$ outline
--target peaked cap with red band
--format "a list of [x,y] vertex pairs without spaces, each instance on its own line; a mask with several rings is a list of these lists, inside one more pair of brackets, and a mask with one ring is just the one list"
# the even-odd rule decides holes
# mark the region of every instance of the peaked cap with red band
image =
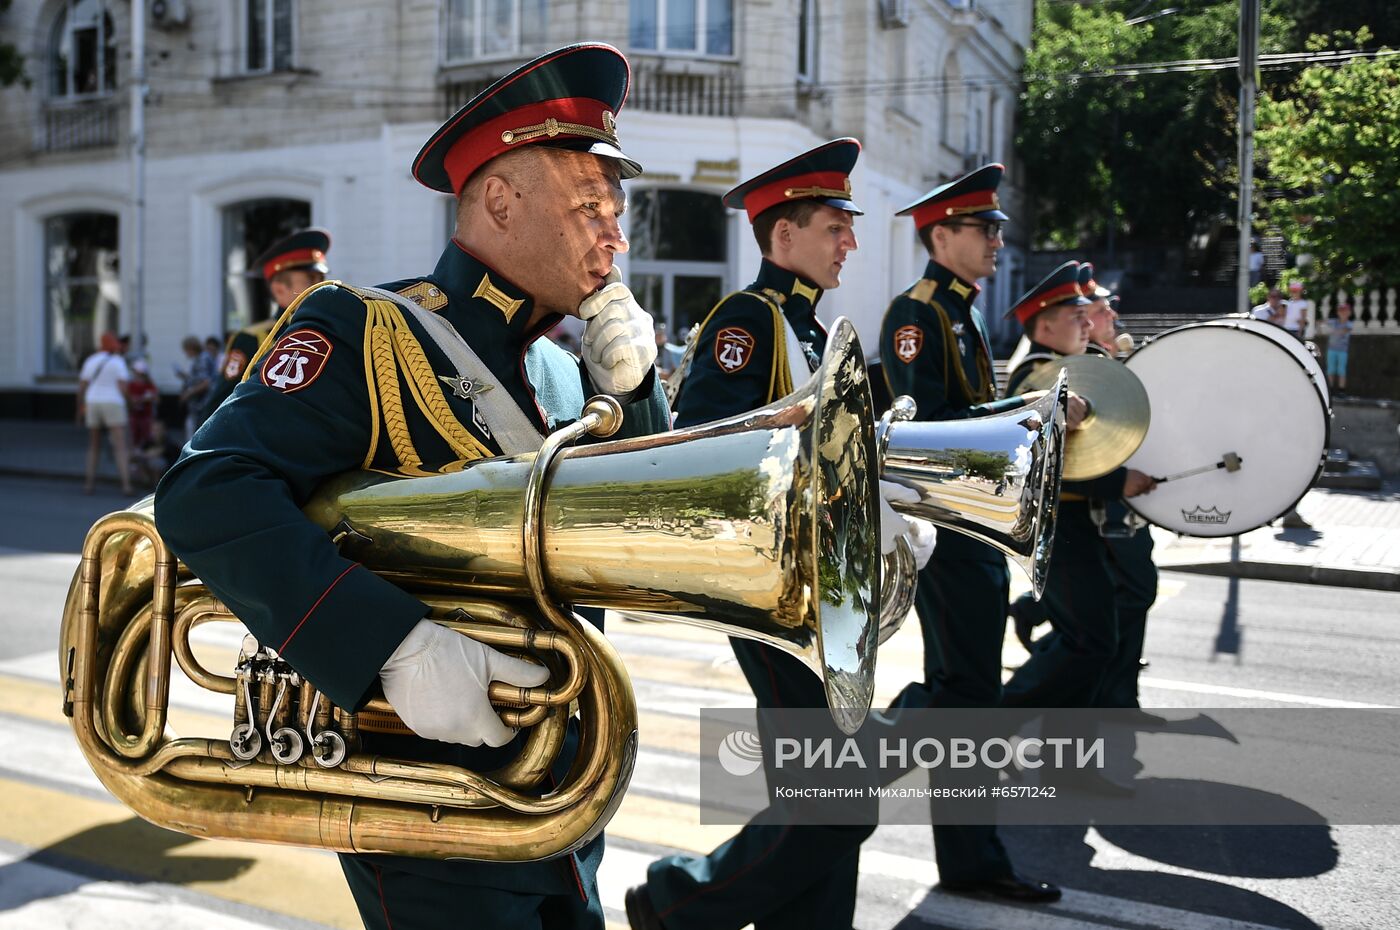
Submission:
[[255,260],[252,267],[260,270],[265,280],[270,281],[278,273],[285,270],[306,269],[328,274],[329,270],[325,257],[330,247],[331,237],[325,229],[310,227],[295,232],[274,243]]
[[1082,295],[1079,283],[1079,262],[1069,261],[1056,268],[1018,300],[1006,316],[1014,315],[1025,326],[1033,316],[1042,311],[1061,304],[1084,305],[1093,302]]
[[1093,275],[1093,264],[1088,262],[1084,262],[1079,265],[1078,277],[1081,293],[1087,298],[1091,300],[1108,298],[1112,296],[1112,292],[1098,284]]
[[996,191],[1004,172],[1004,166],[1000,164],[988,164],[968,174],[935,188],[897,212],[898,216],[912,215],[917,230],[941,222],[966,217],[1006,222],[1010,218],[1001,211]]
[[586,152],[614,159],[620,164],[622,178],[634,178],[642,172],[640,164],[621,152],[614,118],[625,102],[630,81],[629,64],[617,49],[602,43],[584,43],[558,49],[525,64],[476,95],[434,133],[415,158],[411,172],[418,181],[433,190],[457,195],[475,171],[497,156],[533,143]]
[[776,167],[772,168],[732,189],[724,195],[723,202],[726,207],[745,210],[751,223],[765,210],[783,203],[798,200],[814,200],[856,215],[864,215],[851,199],[850,174],[860,154],[861,145],[855,138],[841,138],[823,144]]

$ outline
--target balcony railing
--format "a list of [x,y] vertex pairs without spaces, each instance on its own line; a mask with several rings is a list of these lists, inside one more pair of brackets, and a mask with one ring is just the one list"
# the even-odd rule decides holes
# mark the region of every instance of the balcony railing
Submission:
[[[632,82],[627,105],[632,109],[689,115],[732,117],[740,113],[741,85],[738,65],[732,62],[690,61],[658,58],[641,62],[634,57]],[[459,69],[458,73],[445,76],[445,101],[448,115],[453,113],[486,87],[521,63],[513,60],[494,63],[488,68]]]
[[630,97],[630,105],[642,110],[689,115],[732,117],[738,115],[741,87],[738,68],[724,67],[699,73],[673,73],[659,69],[637,68]]
[[116,103],[110,100],[46,106],[43,110],[35,129],[34,148],[36,152],[62,152],[117,145],[121,121]]

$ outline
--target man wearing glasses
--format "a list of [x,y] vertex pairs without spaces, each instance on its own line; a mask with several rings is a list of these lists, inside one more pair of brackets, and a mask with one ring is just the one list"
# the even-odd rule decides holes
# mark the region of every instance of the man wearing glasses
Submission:
[[[911,216],[930,259],[922,277],[890,303],[883,322],[880,343],[884,372],[891,396],[911,395],[917,403],[917,420],[952,420],[991,414],[1023,405],[1022,397],[996,400],[997,388],[985,322],[973,303],[979,291],[977,280],[994,274],[1005,214],[1000,210],[996,190],[1005,168],[993,163],[931,191],[898,213]],[[895,700],[894,708],[992,708],[1001,701],[1001,657],[1009,591],[1009,576],[1005,558],[997,549],[959,533],[939,533],[932,558],[919,574],[916,601],[924,642],[925,681],[908,685]],[[993,825],[934,824],[933,833],[942,890],[1027,903],[1053,902],[1062,896],[1056,885],[1019,876],[1015,871]]]

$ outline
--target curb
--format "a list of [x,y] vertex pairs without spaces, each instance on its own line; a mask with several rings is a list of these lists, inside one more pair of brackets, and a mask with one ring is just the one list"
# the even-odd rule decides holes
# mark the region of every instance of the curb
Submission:
[[1358,570],[1325,566],[1289,563],[1240,561],[1236,562],[1214,562],[1159,565],[1159,571],[1178,571],[1187,573],[1283,582],[1400,592],[1400,573],[1389,571]]

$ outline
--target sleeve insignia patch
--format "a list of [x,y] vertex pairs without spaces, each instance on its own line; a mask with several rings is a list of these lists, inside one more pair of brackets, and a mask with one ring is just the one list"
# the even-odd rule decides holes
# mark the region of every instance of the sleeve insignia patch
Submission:
[[915,325],[906,325],[898,328],[894,334],[894,348],[896,356],[904,363],[910,363],[916,359],[922,350],[924,339],[923,329]]
[[262,383],[284,393],[290,393],[305,388],[314,382],[322,372],[332,350],[332,345],[324,335],[314,330],[306,329],[288,333],[280,338],[268,355],[262,367],[261,376]]
[[246,354],[240,350],[232,350],[228,354],[224,364],[223,375],[226,380],[237,380],[242,374],[248,360]]
[[745,329],[738,327],[726,327],[717,334],[714,352],[716,362],[723,371],[730,374],[738,372],[746,366],[750,360],[755,342],[754,337]]

